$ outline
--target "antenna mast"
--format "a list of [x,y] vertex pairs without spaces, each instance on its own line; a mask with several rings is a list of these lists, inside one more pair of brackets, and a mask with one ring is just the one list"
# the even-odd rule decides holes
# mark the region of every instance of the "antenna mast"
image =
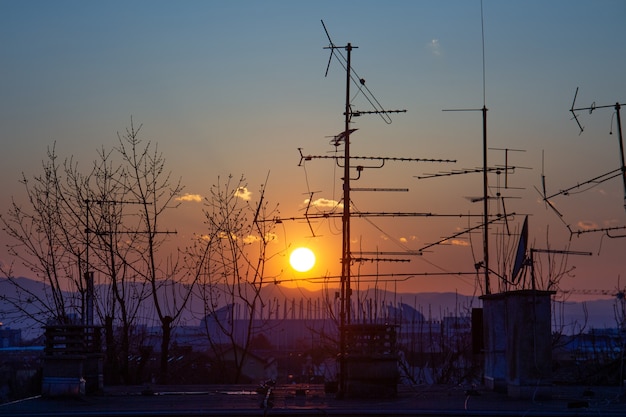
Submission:
[[484,276],[485,294],[491,294],[490,284],[489,249],[489,196],[488,173],[492,170],[488,165],[487,123],[486,91],[485,58],[484,29],[483,5],[481,0],[481,34],[482,56],[483,88],[483,104],[482,108],[466,109],[456,109],[448,110],[444,109],[443,111],[481,111],[482,115],[483,135],[482,134],[483,156],[483,165],[482,169],[483,183],[483,256],[482,267],[484,267]]
[[351,236],[350,223],[350,154],[350,89],[351,67],[351,52],[353,48],[350,42],[345,48],[347,55],[346,82],[345,110],[344,111],[344,131],[346,132],[344,140],[344,166],[343,189],[343,202],[344,200],[342,219],[342,266],[341,277],[342,297],[341,302],[343,306],[341,310],[341,316],[342,326],[350,323],[351,311],[351,304],[349,300],[351,296],[351,275],[350,266],[351,262],[350,241]]
[[[346,361],[348,350],[348,330],[352,316],[352,309],[350,298],[352,294],[351,283],[351,265],[353,261],[362,261],[362,258],[353,258],[351,251],[351,213],[350,209],[351,201],[350,193],[351,189],[351,181],[350,170],[356,167],[357,175],[353,180],[358,180],[364,168],[381,168],[386,160],[419,161],[419,159],[374,157],[351,157],[350,150],[350,135],[357,129],[350,129],[351,117],[367,114],[378,114],[387,124],[391,123],[390,113],[403,113],[407,110],[384,110],[365,84],[365,80],[359,77],[352,68],[351,59],[352,50],[356,47],[349,43],[344,46],[335,46],[327,30],[323,21],[321,21],[329,41],[329,46],[323,49],[330,49],[330,55],[326,71],[327,75],[333,55],[338,57],[346,72],[345,102],[344,115],[344,131],[334,138],[333,143],[337,147],[342,140],[344,145],[343,166],[343,200],[342,223],[342,246],[340,288],[340,360],[339,383],[339,395],[344,395],[347,390],[347,366]],[[350,100],[350,89],[351,81],[355,83],[359,90],[365,97],[374,110],[370,111],[352,111]],[[380,161],[380,166],[363,166],[359,165],[355,167],[351,165],[351,159],[371,159]],[[409,191],[405,189],[354,189],[354,191]],[[346,50],[346,57],[341,53],[341,49]],[[303,159],[308,160],[314,158],[310,156]],[[338,166],[340,158],[336,156]]]
[[343,204],[342,223],[342,246],[340,288],[340,383],[339,391],[342,395],[345,391],[345,380],[346,368],[345,359],[347,351],[346,340],[346,326],[350,321],[350,304],[349,299],[351,295],[350,280],[351,280],[350,267],[351,262],[350,243],[350,136],[350,118],[351,114],[350,107],[351,54],[353,47],[350,43],[343,47],[336,47],[332,41],[323,21],[321,22],[329,41],[329,46],[323,49],[330,49],[330,55],[326,70],[326,76],[330,65],[331,61],[336,49],[340,48],[345,49],[347,54],[346,63],[346,88],[344,118],[344,130],[343,134],[344,148]]

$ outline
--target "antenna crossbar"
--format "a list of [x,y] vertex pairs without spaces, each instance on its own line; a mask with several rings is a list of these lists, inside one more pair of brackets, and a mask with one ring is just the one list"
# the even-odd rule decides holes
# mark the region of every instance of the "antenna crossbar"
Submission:
[[479,111],[483,111],[487,109],[481,108],[463,108],[461,109],[442,109],[443,112],[460,112]]
[[536,253],[543,253],[560,254],[577,255],[592,256],[593,254],[594,253],[583,251],[562,250],[548,249],[539,249],[531,248],[530,251]]
[[350,115],[353,116],[357,117],[362,115],[375,114],[396,113],[405,113],[408,111],[404,109],[402,110],[381,110],[367,111],[363,111],[357,110],[350,112]]
[[[579,235],[587,233],[601,232],[605,232],[609,237],[614,237],[616,236],[611,236],[608,232],[616,230],[622,230],[626,229],[626,225],[624,226],[617,226],[602,228],[587,229],[583,230],[576,231],[572,231],[571,234],[574,235],[574,234]],[[618,236],[621,237],[623,236]]]
[[155,235],[160,234],[177,234],[177,231],[120,231],[113,231],[99,230],[89,229],[85,231],[96,233],[95,234],[100,236],[120,234],[133,235],[151,234]]
[[549,196],[544,195],[544,200],[550,199],[560,195],[569,195],[572,190],[578,189],[584,186],[591,184],[594,186],[602,183],[608,180],[612,179],[621,175],[621,169],[616,169],[609,172],[605,173],[583,182],[579,183],[575,185],[559,191]]
[[410,262],[410,259],[387,258],[378,258],[356,257],[352,257],[354,258],[350,258],[356,263],[369,262],[387,262],[394,263],[392,262],[405,263]]
[[[356,212],[351,214],[352,217],[360,218],[369,217],[457,217],[461,218],[466,217],[478,217],[482,218],[483,214],[471,214],[467,213],[451,214],[442,214],[427,212]],[[275,217],[271,219],[259,219],[258,223],[268,222],[281,223],[285,221],[303,221],[313,219],[317,219],[338,218],[342,217],[342,213],[336,212],[322,212],[324,213],[308,214],[304,216],[280,217]],[[495,220],[502,218],[504,215],[490,215],[490,217],[496,218]]]
[[133,200],[119,200],[97,199],[86,199],[83,201],[87,204],[93,203],[100,204],[129,204],[144,205],[142,204],[148,205],[152,205],[152,203]]
[[421,252],[413,251],[361,251],[357,252],[353,252],[353,253],[361,255],[384,255],[413,256],[421,256],[422,254]]
[[448,172],[432,173],[426,173],[420,176],[414,176],[415,178],[420,179],[426,179],[440,177],[459,175],[466,174],[475,173],[494,172],[498,173],[503,172],[512,172],[517,168],[514,166],[496,166],[492,167],[487,167],[487,169],[481,168],[474,168],[454,170]]
[[[431,276],[451,276],[476,275],[475,271],[471,272],[431,272],[403,273],[389,273],[367,274],[360,274],[358,277],[360,282],[401,282],[418,276],[422,276],[426,277]],[[339,282],[342,276],[332,275],[307,278],[279,279],[274,280],[274,284],[279,284],[283,282],[287,282],[302,281],[312,283],[318,283]]]
[[[361,156],[350,156],[350,160],[362,160],[379,161],[383,163],[387,161],[398,162],[424,162],[447,163],[456,163],[456,160],[446,159],[422,158],[393,157],[383,157]],[[340,155],[304,155],[302,152],[302,148],[298,148],[301,157],[298,166],[301,166],[303,161],[309,161],[315,159],[323,159],[344,160],[346,156]]]
[[[427,245],[417,250],[423,251],[429,248],[443,243],[449,240],[462,235],[470,232],[484,227],[484,222],[478,225],[464,230],[449,236]],[[493,223],[499,220],[505,219],[509,217],[515,216],[515,213],[504,215],[496,215],[495,218],[487,222],[487,224]]]
[[382,192],[407,192],[410,190],[407,188],[351,188],[351,191],[363,191]]

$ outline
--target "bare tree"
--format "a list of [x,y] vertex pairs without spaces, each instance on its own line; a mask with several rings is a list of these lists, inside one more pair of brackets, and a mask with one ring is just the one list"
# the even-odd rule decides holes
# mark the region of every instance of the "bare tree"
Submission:
[[271,219],[275,217],[276,207],[270,209],[264,199],[265,184],[260,191],[260,199],[255,207],[249,203],[250,195],[243,177],[235,183],[231,175],[224,183],[219,177],[217,184],[211,187],[210,194],[206,201],[205,215],[206,233],[198,237],[196,244],[189,252],[190,258],[203,266],[203,273],[197,289],[204,302],[205,316],[204,322],[210,344],[218,357],[227,350],[231,353],[234,364],[234,381],[238,382],[242,376],[242,369],[261,318],[260,314],[264,301],[261,297],[261,289],[266,282],[265,271],[266,262],[273,256],[268,253],[268,246],[275,238],[274,231],[275,223]]
[[[43,173],[30,178],[23,174],[21,182],[25,188],[26,203],[22,204],[13,199],[10,208],[6,214],[0,215],[1,228],[10,239],[7,247],[9,254],[13,259],[10,263],[0,266],[0,272],[15,286],[14,297],[7,294],[2,296],[4,300],[12,305],[18,313],[28,317],[41,324],[45,324],[52,320],[58,323],[68,324],[83,311],[80,296],[85,295],[85,286],[81,276],[84,245],[83,225],[78,214],[80,210],[79,196],[73,186],[83,190],[85,183],[83,178],[74,183],[63,175],[75,166],[71,159],[60,165],[54,146],[48,149],[47,158],[42,164]],[[16,262],[32,273],[35,279],[45,284],[43,296],[24,285],[14,274]]]
[[136,261],[132,251],[138,244],[138,235],[130,228],[134,225],[128,219],[140,202],[129,196],[129,189],[123,167],[114,161],[115,151],[108,151],[103,148],[98,151],[98,158],[94,163],[91,188],[92,192],[90,200],[85,200],[85,207],[88,218],[88,227],[94,238],[89,242],[91,259],[87,266],[94,271],[95,276],[103,278],[96,287],[96,312],[105,329],[107,352],[107,375],[109,382],[132,382],[129,367],[129,360],[134,330],[140,319],[139,313],[145,309],[144,302],[149,296],[149,285],[134,273],[131,263]]
[[[83,324],[93,324],[93,310],[87,296],[93,300],[100,320],[107,328],[108,360],[119,356],[122,380],[129,380],[128,355],[131,349],[132,330],[140,319],[139,314],[149,309],[157,314],[163,332],[161,367],[161,376],[166,377],[169,347],[172,327],[186,307],[196,278],[192,275],[186,283],[176,249],[167,254],[163,246],[169,232],[161,227],[163,213],[177,206],[176,198],[183,189],[180,180],[172,184],[162,154],[149,142],[143,144],[131,118],[131,125],[124,135],[118,135],[119,146],[110,151],[101,149],[95,162],[83,172],[72,157],[60,163],[54,147],[48,150],[42,174],[29,178],[23,173],[21,181],[25,189],[26,199],[23,205],[14,200],[8,212],[0,216],[0,225],[10,239],[7,249],[13,261],[0,266],[0,273],[4,274],[16,290],[2,296],[4,302],[11,304],[16,316],[26,315],[40,323],[78,324],[77,316]],[[34,275],[35,279],[44,284],[44,297],[12,274],[19,263]],[[113,330],[115,321],[121,322],[121,333]],[[92,276],[101,285],[91,286]],[[150,296],[151,303],[144,302]]]
[[175,232],[162,228],[162,218],[166,211],[176,208],[179,204],[176,200],[184,189],[180,180],[172,182],[171,175],[166,169],[165,159],[158,149],[149,142],[143,144],[139,137],[140,126],[136,129],[131,120],[131,125],[123,135],[119,135],[119,143],[118,150],[123,162],[123,183],[126,190],[126,195],[139,203],[136,215],[137,223],[125,232],[136,236],[135,243],[131,249],[133,262],[128,264],[150,287],[152,304],[161,326],[162,333],[160,365],[160,381],[167,381],[169,351],[172,329],[188,304],[198,275],[184,278],[185,271],[178,252],[172,251],[168,253],[164,245],[168,235]]
[[[11,305],[15,318],[33,319],[40,324],[95,324],[86,316],[93,314],[90,304],[95,301],[100,320],[107,329],[107,377],[117,373],[117,359],[121,360],[122,379],[128,382],[128,359],[130,348],[130,331],[136,321],[139,307],[146,294],[145,288],[135,283],[126,284],[130,258],[128,247],[134,247],[132,240],[125,246],[118,243],[125,230],[121,208],[126,190],[120,166],[115,164],[111,154],[103,149],[89,170],[85,174],[80,170],[77,162],[70,156],[61,164],[53,146],[48,151],[42,174],[29,179],[23,174],[22,182],[25,188],[27,204],[19,205],[15,201],[6,215],[1,216],[3,229],[10,239],[8,248],[14,262],[0,266],[0,270],[7,278],[13,288],[2,296]],[[20,263],[34,274],[31,278],[44,284],[33,288],[29,280],[15,277],[13,271],[16,262]],[[114,340],[113,318],[122,321],[120,340]],[[87,275],[93,273],[100,286],[87,285]],[[89,301],[86,293],[93,288]],[[96,294],[98,287],[102,293]]]

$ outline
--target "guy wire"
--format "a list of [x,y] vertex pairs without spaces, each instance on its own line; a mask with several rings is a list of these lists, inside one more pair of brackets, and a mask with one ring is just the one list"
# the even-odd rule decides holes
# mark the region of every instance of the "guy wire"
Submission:
[[[379,115],[383,120],[386,124],[391,124],[392,121],[388,114],[384,111],[383,107],[366,85],[364,81],[362,82],[362,78],[357,74],[353,67],[350,70],[350,76],[351,80],[358,88],[358,92],[360,92],[370,104],[379,114]],[[347,60],[338,48],[333,46],[332,53],[336,55],[343,69],[347,71],[347,67],[346,66]],[[366,95],[363,91],[363,87],[367,93]]]

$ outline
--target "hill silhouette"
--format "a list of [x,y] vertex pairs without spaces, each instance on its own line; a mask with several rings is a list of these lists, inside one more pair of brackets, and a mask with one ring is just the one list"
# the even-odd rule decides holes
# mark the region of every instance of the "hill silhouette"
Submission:
[[[364,305],[364,298],[380,306],[405,304],[420,312],[426,320],[439,320],[448,316],[467,316],[471,314],[471,309],[483,306],[478,296],[469,296],[451,292],[395,293],[390,291],[369,289],[361,292],[354,291],[352,299],[354,312],[359,309],[359,304]],[[28,302],[21,303],[18,310],[9,300],[18,296],[18,288],[6,278],[0,278],[0,321],[6,327],[22,330],[23,338],[27,340],[34,338],[41,334],[47,318],[38,304],[47,302],[50,289],[47,285],[26,277],[14,278],[21,288],[21,297]],[[268,284],[260,291],[264,306],[259,313],[266,317],[275,317],[289,318],[308,313],[309,318],[316,318],[314,313],[335,303],[335,289],[322,289],[314,291],[305,288],[284,286],[277,284]],[[582,302],[578,301],[553,302],[552,317],[553,329],[570,334],[587,331],[592,328],[617,328],[615,313],[616,300],[604,298]],[[201,297],[194,296],[176,326],[198,326],[203,317],[204,307]],[[157,326],[156,317],[151,318],[149,314],[145,314],[145,326]],[[96,289],[96,293],[103,294],[107,292],[106,286],[99,285]],[[171,291],[170,294],[182,294],[184,291]],[[65,294],[80,299],[76,294]]]

